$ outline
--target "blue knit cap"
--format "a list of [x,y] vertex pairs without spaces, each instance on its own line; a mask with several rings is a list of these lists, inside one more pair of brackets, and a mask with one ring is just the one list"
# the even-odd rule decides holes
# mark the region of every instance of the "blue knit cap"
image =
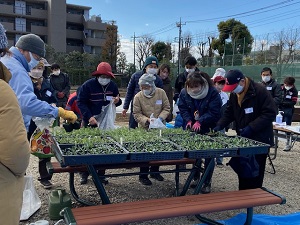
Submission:
[[8,47],[8,43],[7,38],[5,32],[5,30],[2,24],[0,22],[0,49],[4,49]]

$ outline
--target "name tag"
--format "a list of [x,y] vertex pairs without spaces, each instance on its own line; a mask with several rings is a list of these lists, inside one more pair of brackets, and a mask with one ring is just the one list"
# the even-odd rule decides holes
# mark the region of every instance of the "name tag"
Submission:
[[267,90],[272,90],[272,87],[266,87]]
[[290,95],[286,95],[287,100],[288,99],[291,99],[292,96]]
[[156,103],[157,105],[161,105],[162,104],[162,100],[156,100]]
[[244,111],[245,109],[245,114],[248,114],[253,113],[253,107],[249,108],[245,108]]
[[113,98],[113,96],[106,96],[106,100],[109,101],[111,101]]
[[45,94],[47,95],[45,96],[51,97],[52,95],[52,94],[48,89]]

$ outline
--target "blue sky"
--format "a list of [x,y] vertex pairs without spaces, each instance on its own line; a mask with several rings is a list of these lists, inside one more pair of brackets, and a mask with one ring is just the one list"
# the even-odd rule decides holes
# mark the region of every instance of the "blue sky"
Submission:
[[67,0],[67,3],[88,6],[93,8],[90,11],[90,15],[100,15],[103,21],[115,20],[117,24],[123,50],[127,56],[127,60],[131,62],[131,57],[130,53],[132,46],[132,38],[134,34],[137,36],[148,34],[152,35],[156,41],[162,41],[175,42],[175,38],[178,37],[179,30],[176,24],[181,18],[182,24],[182,34],[191,34],[196,42],[204,40],[208,35],[217,34],[217,24],[230,18],[234,18],[239,20],[247,26],[254,37],[281,31],[283,29],[300,28],[300,1],[294,0],[216,0],[205,1],[195,0],[154,0],[150,1],[136,0]]

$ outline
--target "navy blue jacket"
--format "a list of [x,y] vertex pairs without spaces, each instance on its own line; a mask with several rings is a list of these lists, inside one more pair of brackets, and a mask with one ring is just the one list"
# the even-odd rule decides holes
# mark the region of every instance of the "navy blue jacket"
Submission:
[[198,120],[201,124],[201,128],[200,133],[203,134],[207,133],[216,126],[217,121],[221,118],[221,111],[222,101],[218,92],[214,87],[209,87],[209,89],[206,97],[202,99],[197,100],[190,97],[184,87],[181,92],[179,96],[178,106],[179,110],[184,122],[184,129],[188,121],[195,122],[194,113],[198,110],[200,116]]
[[[110,83],[105,86],[100,85],[100,84],[97,79],[98,78],[92,78],[84,83],[81,87],[79,91],[78,96],[77,103],[81,113],[82,113],[84,124],[88,124],[89,119],[93,116],[97,115],[101,113],[102,107],[108,105],[110,102],[110,97],[107,96],[117,97],[119,95],[119,91],[117,86],[115,82],[111,80]],[[118,106],[122,104],[122,100],[120,99],[116,106]]]
[[[128,84],[127,90],[123,107],[123,109],[129,109],[130,102],[132,101],[134,97],[140,90],[139,85],[138,83],[140,78],[145,72],[142,70],[137,72],[132,75],[130,80]],[[155,83],[156,87],[163,88],[163,83],[161,79],[158,75],[155,75],[156,77]]]
[[[57,98],[55,96],[55,91],[50,83],[49,79],[43,79],[42,86],[41,84],[41,89],[39,90],[35,87],[34,88],[34,92],[38,99],[44,101],[45,101],[50,104],[53,103],[57,104]],[[32,85],[36,86],[34,84]]]

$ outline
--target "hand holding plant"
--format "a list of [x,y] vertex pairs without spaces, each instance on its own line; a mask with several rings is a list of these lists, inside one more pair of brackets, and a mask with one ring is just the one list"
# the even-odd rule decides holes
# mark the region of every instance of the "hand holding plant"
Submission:
[[192,121],[188,121],[187,125],[186,126],[186,130],[190,130],[192,127]]
[[196,121],[192,128],[192,131],[196,132],[200,132],[201,126],[200,122],[198,121]]

